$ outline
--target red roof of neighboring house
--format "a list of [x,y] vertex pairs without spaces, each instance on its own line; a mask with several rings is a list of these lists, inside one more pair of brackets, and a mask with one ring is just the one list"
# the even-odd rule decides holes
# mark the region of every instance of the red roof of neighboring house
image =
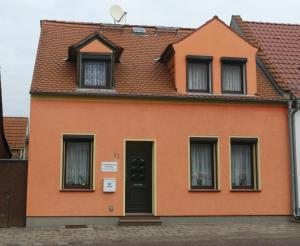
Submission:
[[[178,93],[168,72],[166,64],[158,61],[161,55],[168,45],[177,41],[187,36],[196,29],[188,28],[165,28],[150,26],[141,26],[146,29],[147,35],[134,35],[132,29],[133,26],[129,25],[119,26],[121,25],[54,21],[45,20],[41,22],[41,34],[31,88],[31,93],[83,94],[85,95],[128,96],[153,97],[161,96],[166,97],[192,98],[227,99],[231,98],[245,100],[281,100],[283,99],[274,88],[263,73],[261,69],[257,68],[258,86],[257,96],[233,96],[195,95]],[[121,62],[116,64],[115,73],[115,79],[116,89],[107,91],[100,90],[78,89],[76,86],[76,62],[68,60],[68,48],[95,33],[97,33],[114,44],[124,49],[120,58]]]
[[4,121],[4,130],[10,149],[14,149],[25,148],[28,123],[28,118],[22,117],[3,117]]
[[284,90],[292,92],[296,97],[300,98],[300,24],[288,24],[268,23],[247,21],[243,21],[240,16],[233,16],[232,19],[239,27],[242,35],[254,45],[259,48],[258,54],[262,61],[268,69],[275,80],[280,86]]

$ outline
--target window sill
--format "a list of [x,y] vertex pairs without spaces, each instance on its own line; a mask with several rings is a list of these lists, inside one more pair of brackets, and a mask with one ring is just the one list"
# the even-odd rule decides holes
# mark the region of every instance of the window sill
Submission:
[[189,95],[200,95],[198,94],[203,95],[215,95],[211,92],[198,91],[188,90],[187,93]]
[[246,94],[245,93],[241,93],[231,92],[233,93],[227,92],[223,92],[222,95],[225,96],[251,96]]
[[60,189],[60,192],[95,192],[95,190],[93,189]]
[[187,191],[192,192],[219,192],[222,190],[218,189],[190,189]]
[[116,90],[112,88],[87,88],[81,87],[83,88],[77,88],[76,91],[80,93],[80,92],[85,93],[102,93],[100,94],[104,93],[108,93],[106,94],[112,93],[116,93]]
[[261,192],[261,190],[259,189],[231,189],[230,192]]

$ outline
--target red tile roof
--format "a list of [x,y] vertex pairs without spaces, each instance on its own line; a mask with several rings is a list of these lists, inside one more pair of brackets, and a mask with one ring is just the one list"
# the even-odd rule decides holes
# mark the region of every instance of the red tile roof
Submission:
[[296,97],[300,98],[300,24],[287,24],[269,23],[257,22],[243,21],[240,16],[233,16],[233,20],[237,23],[243,34],[249,41],[251,43],[259,48],[258,54],[264,64],[268,69],[272,76],[282,89],[293,93]]
[[[226,98],[258,100],[281,100],[282,98],[275,90],[259,68],[257,69],[258,79],[258,92],[256,96],[252,97],[224,96],[179,94],[176,90],[165,64],[157,61],[167,46],[187,36],[195,29],[183,28],[161,28],[150,26],[142,26],[147,30],[147,35],[138,35],[132,34],[132,25],[110,25],[90,23],[84,23],[53,21],[45,20],[41,22],[41,34],[31,88],[31,93],[49,93],[72,94],[79,94],[118,95],[156,96],[175,97],[206,98]],[[102,90],[96,90],[78,89],[76,86],[76,63],[71,61],[67,61],[68,55],[68,48],[75,43],[79,42],[90,35],[97,33],[124,49],[120,59],[122,61],[116,64],[115,75],[116,91],[104,92]]]
[[22,117],[3,117],[4,123],[4,130],[10,149],[23,148],[25,148],[28,122],[28,118]]

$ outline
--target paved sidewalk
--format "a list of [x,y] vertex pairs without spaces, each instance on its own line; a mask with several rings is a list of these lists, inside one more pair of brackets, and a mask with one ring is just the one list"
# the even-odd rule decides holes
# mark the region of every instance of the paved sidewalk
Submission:
[[67,229],[63,227],[39,228],[4,228],[0,229],[0,245],[8,245],[6,246],[20,245],[115,245],[211,245],[300,245],[300,224],[289,222],[254,222],[248,223],[224,222],[220,223],[196,223],[174,224],[164,224],[161,226],[126,226],[108,225],[88,226],[87,228]]

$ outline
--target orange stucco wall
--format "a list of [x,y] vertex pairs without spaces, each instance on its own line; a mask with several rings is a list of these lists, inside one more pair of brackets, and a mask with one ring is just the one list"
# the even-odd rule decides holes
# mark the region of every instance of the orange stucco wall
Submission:
[[112,53],[112,50],[110,49],[99,41],[97,40],[95,40],[93,41],[80,49],[80,52],[89,52],[106,53]]
[[220,58],[223,57],[247,58],[246,71],[247,95],[254,95],[257,91],[256,66],[256,55],[257,49],[252,46],[228,28],[218,19],[214,18],[214,19],[183,40],[178,43],[174,44],[175,56],[175,68],[176,72],[175,81],[175,85],[178,91],[184,93],[186,92],[186,55],[209,56],[213,56],[212,69],[213,75],[212,73],[213,93],[216,94],[222,94],[221,89],[221,63]]
[[[291,207],[288,141],[287,108],[281,105],[274,106],[268,105],[186,103],[138,101],[124,101],[65,99],[43,99],[32,97],[31,102],[31,113],[28,182],[27,216],[118,216],[123,215],[124,203],[124,139],[152,139],[156,141],[156,174],[155,178],[156,186],[156,215],[163,216],[218,215],[286,215],[291,214]],[[62,133],[88,133],[95,134],[95,192],[60,192]],[[188,169],[188,142],[189,136],[219,136],[220,192],[189,192]],[[229,136],[254,136],[259,138],[259,155],[261,192],[230,192]],[[102,189],[102,177],[117,177],[117,193],[103,194]],[[101,161],[113,161],[117,156],[118,166],[118,173],[101,173],[100,168]],[[109,213],[108,206],[114,206],[114,211]]]

